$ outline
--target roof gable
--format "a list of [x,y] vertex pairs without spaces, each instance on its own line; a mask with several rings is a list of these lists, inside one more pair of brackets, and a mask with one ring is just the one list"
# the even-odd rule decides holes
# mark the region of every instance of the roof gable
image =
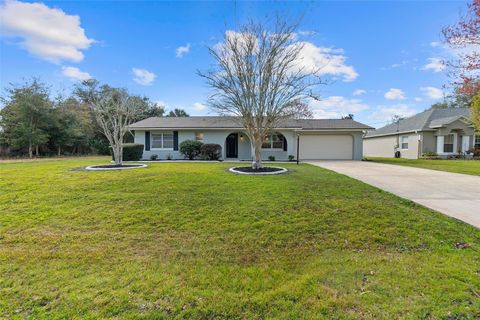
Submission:
[[451,123],[459,119],[464,119],[468,120],[470,114],[468,108],[448,108],[444,109],[429,109],[410,117],[401,120],[397,123],[390,124],[376,130],[370,131],[367,133],[366,138],[370,137],[395,134],[405,132],[426,131],[433,130],[446,124]]

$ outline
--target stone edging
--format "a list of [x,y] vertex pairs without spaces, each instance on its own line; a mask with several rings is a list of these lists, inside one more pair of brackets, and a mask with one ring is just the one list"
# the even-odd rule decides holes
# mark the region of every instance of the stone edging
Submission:
[[274,168],[281,169],[280,171],[268,172],[244,172],[235,170],[236,167],[233,167],[229,168],[229,171],[233,173],[247,175],[274,175],[287,173],[289,171],[285,168],[277,167],[271,167]]
[[106,171],[119,170],[136,169],[141,168],[145,168],[148,166],[145,164],[138,164],[137,166],[121,167],[102,168],[100,168],[95,165],[89,166],[85,168],[85,170],[94,171]]

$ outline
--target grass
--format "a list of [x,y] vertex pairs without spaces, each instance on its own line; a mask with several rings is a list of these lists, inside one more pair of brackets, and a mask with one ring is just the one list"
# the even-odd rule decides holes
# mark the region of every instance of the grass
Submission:
[[391,158],[370,158],[369,156],[368,160],[382,163],[408,166],[442,171],[472,175],[480,176],[480,160],[435,160],[417,159]]
[[314,166],[287,164],[291,174],[276,176],[244,176],[227,173],[228,163],[152,163],[148,168],[113,172],[89,172],[70,169],[105,162],[107,158],[54,161],[0,162],[0,318],[19,319],[162,319],[177,318],[200,319],[476,319],[480,316],[480,230],[344,176]]

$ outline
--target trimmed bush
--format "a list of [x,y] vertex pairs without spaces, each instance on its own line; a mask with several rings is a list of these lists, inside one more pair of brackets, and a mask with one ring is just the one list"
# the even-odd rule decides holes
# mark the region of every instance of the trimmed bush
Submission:
[[268,160],[271,161],[275,161],[276,160],[275,156],[271,155],[269,157],[268,155]]
[[182,142],[181,142],[179,146],[179,152],[184,155],[184,157],[190,160],[191,160],[195,159],[199,154],[200,156],[200,150],[203,144],[202,142],[193,140],[186,140]]
[[153,154],[150,156],[150,160],[154,161],[158,159],[158,155],[157,154]]
[[208,160],[219,160],[221,156],[221,146],[218,144],[203,144],[201,147],[201,155],[203,159]]
[[144,148],[144,144],[127,143],[123,145],[123,160],[126,161],[139,161],[142,157]]
[[288,158],[289,161],[293,161],[295,157],[294,155],[289,155]]

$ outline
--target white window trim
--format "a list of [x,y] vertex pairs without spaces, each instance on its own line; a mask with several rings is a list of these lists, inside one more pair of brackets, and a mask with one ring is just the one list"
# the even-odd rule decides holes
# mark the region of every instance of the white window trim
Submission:
[[151,146],[150,150],[157,151],[162,151],[160,150],[169,151],[173,151],[174,149],[172,145],[172,148],[153,148],[153,135],[156,135],[161,134],[162,136],[162,146],[163,144],[163,135],[166,134],[172,134],[173,137],[173,132],[174,131],[170,132],[166,131],[168,132],[151,132],[150,137],[150,146]]
[[[281,140],[280,140],[282,144],[282,147],[278,148],[272,148],[274,147],[266,148],[265,148],[262,146],[261,150],[278,152],[279,151],[284,151],[284,143],[285,143],[283,139]],[[269,135],[269,140],[270,146],[273,146],[273,140],[272,138],[273,134],[277,134],[276,135],[280,134],[285,138],[282,133],[274,133]],[[265,141],[261,144],[265,143]]]
[[[438,155],[455,155],[458,153],[455,151],[457,148],[457,137],[458,137],[457,133],[448,133],[450,134],[442,135],[443,139],[441,146],[442,148],[442,152],[437,152]],[[445,152],[444,149],[445,141],[445,137],[449,135],[453,135],[453,143],[452,141],[453,147],[452,152]]]
[[[406,136],[401,136],[400,139],[400,150],[408,150],[409,148],[409,137],[408,135]],[[403,143],[404,145],[403,138],[406,138],[407,142],[406,141],[407,147],[408,148],[403,148]]]

